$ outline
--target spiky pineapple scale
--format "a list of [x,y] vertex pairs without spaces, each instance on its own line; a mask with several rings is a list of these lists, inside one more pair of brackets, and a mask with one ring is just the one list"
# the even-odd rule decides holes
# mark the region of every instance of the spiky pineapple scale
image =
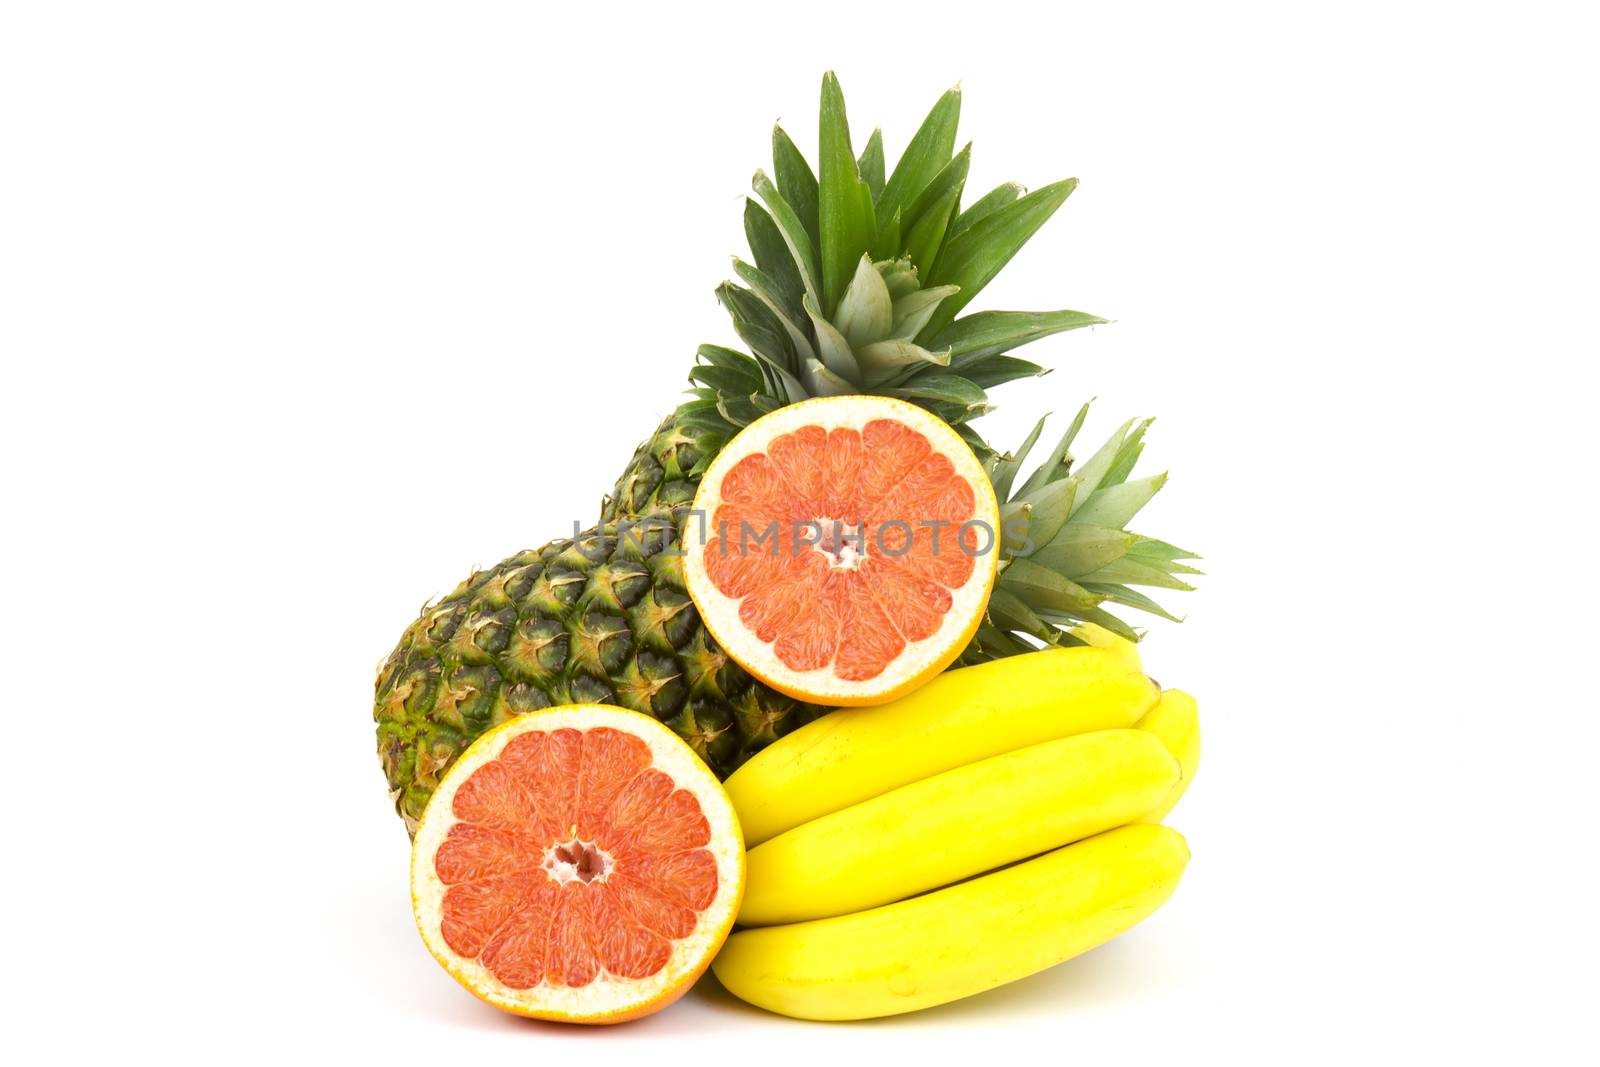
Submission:
[[639,445],[604,505],[601,516],[604,521],[668,515],[673,509],[687,506],[692,503],[699,479],[694,472],[703,459],[708,459],[697,435],[685,428],[675,416],[668,416],[651,436]]

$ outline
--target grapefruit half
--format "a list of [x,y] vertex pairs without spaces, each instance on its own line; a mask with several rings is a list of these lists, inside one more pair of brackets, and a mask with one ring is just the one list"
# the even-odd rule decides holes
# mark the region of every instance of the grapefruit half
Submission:
[[654,718],[604,705],[567,705],[519,716],[482,735],[454,764],[429,802],[412,847],[412,897],[416,922],[428,949],[453,977],[482,1000],[518,1015],[568,1022],[613,1023],[649,1014],[674,1001],[702,974],[728,934],[741,901],[745,873],[742,837],[732,805],[714,776],[685,743]]
[[878,704],[910,692],[950,664],[970,641],[984,614],[999,562],[999,509],[991,484],[977,457],[949,425],[928,412],[898,399],[839,395],[789,405],[752,422],[721,450],[700,483],[684,538],[686,586],[712,636],[741,666],[773,688],[803,700],[834,706]]

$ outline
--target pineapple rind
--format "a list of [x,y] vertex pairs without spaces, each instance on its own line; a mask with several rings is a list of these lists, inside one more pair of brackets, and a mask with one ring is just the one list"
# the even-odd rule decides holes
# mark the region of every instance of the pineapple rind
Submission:
[[681,736],[719,777],[725,777],[757,750],[824,712],[761,685],[720,649],[705,630],[684,588],[678,549],[680,526],[698,480],[684,474],[698,459],[673,419],[668,419],[628,465],[600,523],[575,537],[524,551],[473,575],[418,615],[378,673],[375,706],[379,755],[397,810],[412,833],[443,773],[478,735],[512,716],[562,703],[613,703],[654,716]]

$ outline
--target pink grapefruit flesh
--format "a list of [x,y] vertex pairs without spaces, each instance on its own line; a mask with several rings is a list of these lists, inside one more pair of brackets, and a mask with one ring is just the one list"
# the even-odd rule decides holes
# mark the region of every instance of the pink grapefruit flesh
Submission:
[[998,508],[986,475],[972,452],[947,425],[922,409],[887,398],[852,396],[814,400],[787,407],[752,423],[724,448],[703,479],[695,504],[705,532],[702,545],[690,538],[685,569],[689,590],[714,637],[748,670],[782,692],[822,703],[863,704],[891,700],[950,664],[973,634],[984,610],[997,566]]
[[552,709],[515,719],[482,736],[450,771],[427,809],[414,846],[413,895],[420,930],[431,951],[459,981],[485,1000],[521,1014],[580,1022],[612,1022],[650,1012],[675,999],[703,970],[731,924],[743,881],[742,845],[731,806],[714,777],[676,736],[653,719],[620,709],[589,705]]

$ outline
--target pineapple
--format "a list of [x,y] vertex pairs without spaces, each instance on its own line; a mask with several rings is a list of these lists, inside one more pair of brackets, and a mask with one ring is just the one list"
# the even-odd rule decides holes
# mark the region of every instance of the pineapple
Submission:
[[839,83],[828,73],[822,85],[819,168],[815,171],[780,127],[773,131],[773,177],[757,171],[743,220],[754,263],[739,260],[716,294],[749,352],[704,344],[690,373],[691,395],[635,452],[591,528],[475,573],[413,622],[378,673],[375,704],[379,755],[398,811],[412,832],[440,776],[477,735],[512,716],[562,702],[610,702],[650,714],[671,727],[723,778],[757,750],[829,709],[796,702],[751,678],[709,638],[685,590],[678,543],[701,474],[724,442],[759,415],[811,396],[865,392],[900,397],[931,410],[957,429],[983,460],[1002,504],[1002,568],[984,624],[959,662],[972,663],[1075,640],[1067,629],[1088,620],[1136,640],[1137,632],[1103,606],[1110,602],[1170,617],[1135,585],[1185,589],[1191,553],[1124,529],[1165,477],[1130,479],[1149,421],[1125,424],[1086,463],[1075,465],[1069,450],[1088,410],[1081,410],[1049,456],[1018,485],[1020,470],[1043,429],[1043,419],[1015,453],[997,453],[969,425],[989,408],[987,389],[1045,370],[1007,353],[1033,340],[1105,321],[1079,311],[960,313],[1074,190],[1073,179],[1028,192],[1007,183],[961,208],[971,146],[955,151],[959,89],[941,97],[888,177],[878,130],[858,158],[852,150]]

